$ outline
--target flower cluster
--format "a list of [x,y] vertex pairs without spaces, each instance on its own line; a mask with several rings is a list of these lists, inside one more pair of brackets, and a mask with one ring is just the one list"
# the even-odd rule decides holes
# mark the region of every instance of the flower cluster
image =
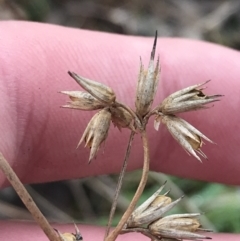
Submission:
[[62,107],[67,108],[78,109],[87,111],[92,110],[100,110],[91,119],[78,145],[85,141],[85,145],[91,149],[90,153],[89,162],[96,157],[97,152],[103,142],[107,139],[111,120],[114,125],[121,130],[121,128],[128,128],[134,132],[144,130],[150,116],[155,115],[154,128],[158,130],[160,123],[164,123],[171,134],[182,147],[200,161],[202,159],[196,154],[200,154],[204,158],[208,158],[201,150],[203,139],[211,143],[214,143],[194,127],[182,119],[176,116],[176,114],[183,112],[208,108],[207,104],[220,100],[221,95],[205,95],[202,88],[208,81],[182,89],[170,95],[165,99],[155,108],[151,109],[158,85],[160,73],[159,56],[155,66],[154,61],[157,39],[157,32],[156,34],[148,68],[145,71],[142,63],[140,60],[140,69],[138,79],[137,90],[135,100],[136,111],[116,101],[116,96],[113,90],[109,87],[100,83],[80,76],[72,72],[67,73],[86,91],[62,91],[61,93],[68,95],[70,97],[70,101]]
[[110,121],[121,130],[121,128],[128,128],[135,131],[133,124],[133,116],[126,110],[122,107],[117,105],[115,93],[111,88],[107,86],[92,80],[87,79],[76,74],[72,72],[68,72],[71,77],[75,79],[78,84],[88,92],[80,91],[62,91],[60,92],[67,95],[70,97],[70,101],[65,105],[61,106],[64,108],[68,108],[84,110],[88,111],[93,110],[99,110],[92,118],[88,124],[77,147],[85,140],[85,145],[91,149],[90,153],[89,162],[96,157],[97,152],[103,142],[106,140],[110,126]]
[[165,185],[164,185],[158,190],[148,199],[133,212],[125,226],[125,230],[140,230],[144,235],[150,236],[156,240],[160,240],[177,241],[184,239],[194,240],[207,239],[211,239],[211,238],[199,232],[208,232],[211,230],[202,229],[200,223],[197,218],[201,215],[199,213],[187,214],[176,214],[172,215],[164,216],[164,214],[175,206],[181,201],[182,197],[172,202],[171,198],[167,196],[168,192],[162,195],[159,194],[163,189]]
[[210,81],[206,81],[206,82],[188,87],[174,93],[169,96],[156,108],[156,112],[154,126],[157,131],[161,122],[166,125],[167,128],[176,141],[187,151],[187,153],[191,154],[200,161],[201,161],[200,157],[196,153],[196,152],[206,159],[208,158],[200,149],[203,143],[202,138],[211,143],[213,142],[190,124],[184,120],[176,116],[175,114],[194,110],[204,109],[208,108],[207,104],[220,100],[218,99],[223,95],[215,95],[209,96],[205,95],[199,87],[203,86],[205,84]]

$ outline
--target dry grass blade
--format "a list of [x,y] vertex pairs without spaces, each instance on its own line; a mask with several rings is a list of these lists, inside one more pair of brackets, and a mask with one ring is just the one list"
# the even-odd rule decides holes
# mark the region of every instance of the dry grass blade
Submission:
[[17,193],[20,198],[27,208],[32,215],[35,220],[44,232],[49,239],[51,241],[60,241],[59,237],[57,236],[55,232],[41,212],[38,208],[29,194],[7,161],[2,154],[1,152],[0,155],[0,167],[7,178]]

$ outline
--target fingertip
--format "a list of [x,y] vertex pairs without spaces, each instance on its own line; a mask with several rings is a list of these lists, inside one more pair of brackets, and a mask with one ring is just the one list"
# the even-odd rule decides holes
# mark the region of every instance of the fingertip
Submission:
[[[91,113],[63,111],[63,107],[57,108],[63,101],[57,93],[59,89],[64,90],[78,88],[74,81],[69,81],[68,73],[72,78],[75,74],[67,69],[73,69],[82,75],[114,87],[118,100],[123,100],[129,107],[134,106],[135,91],[139,66],[138,55],[142,56],[143,61],[148,61],[152,46],[153,38],[127,36],[80,30],[51,25],[25,22],[1,22],[0,27],[2,31],[0,38],[2,48],[0,81],[4,88],[4,94],[9,92],[11,96],[1,95],[1,105],[3,105],[4,117],[0,127],[3,138],[0,144],[6,152],[12,153],[9,161],[13,163],[18,161],[17,170],[20,176],[24,177],[26,182],[52,181],[59,179],[118,172],[121,165],[121,156],[124,152],[125,134],[118,137],[115,133],[109,135],[109,144],[108,151],[103,158],[98,158],[92,168],[85,167],[80,170],[76,168],[76,163],[84,164],[88,152],[84,150],[73,151],[74,147]],[[229,148],[222,148],[233,141],[237,146],[240,142],[240,136],[236,135],[235,127],[238,127],[239,85],[240,65],[239,52],[213,44],[183,39],[176,39],[158,38],[158,45],[155,52],[161,55],[161,81],[155,103],[158,103],[169,94],[183,87],[211,78],[212,82],[208,90],[227,95],[228,99],[219,104],[212,110],[208,110],[204,113],[200,111],[189,115],[187,119],[194,123],[207,134],[212,133],[212,138],[219,141],[220,151],[207,146],[207,154],[213,161],[206,167],[204,163],[200,166],[194,162],[193,157],[188,157],[162,128],[158,135],[150,129],[149,133],[150,139],[155,141],[151,144],[152,158],[151,167],[156,171],[162,171],[176,175],[207,180],[239,182],[238,150],[234,145]],[[131,170],[141,167],[142,156],[140,139],[135,141],[138,148],[133,150],[134,161],[128,165]],[[214,172],[220,165],[221,169],[218,173]],[[118,156],[117,162],[110,162]],[[25,174],[31,169],[30,175]],[[56,166],[61,168],[56,172]],[[43,176],[42,171],[46,170]],[[27,165],[29,170],[25,170]]]

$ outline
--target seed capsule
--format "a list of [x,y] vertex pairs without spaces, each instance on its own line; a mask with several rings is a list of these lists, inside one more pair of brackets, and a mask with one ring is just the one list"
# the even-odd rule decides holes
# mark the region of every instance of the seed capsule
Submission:
[[201,162],[201,161],[200,157],[195,153],[197,152],[198,153],[206,159],[207,159],[207,156],[201,151],[202,143],[203,145],[202,138],[206,140],[211,143],[214,143],[194,127],[184,120],[180,118],[173,115],[164,115],[160,116],[160,115],[154,120],[156,121],[160,121],[165,124],[167,128],[173,137],[187,152],[187,153],[191,154]]
[[199,216],[201,215],[197,213],[195,214],[184,214],[170,215],[156,221],[149,225],[148,227],[151,233],[156,236],[160,236],[165,238],[180,239],[188,239],[193,240],[206,239],[210,239],[212,238],[200,234],[195,232],[201,231],[199,221],[194,218]]
[[105,108],[100,111],[93,116],[83,134],[81,139],[78,144],[77,149],[84,139],[85,143],[85,146],[87,146],[91,149],[90,154],[89,161],[90,163],[92,159],[96,157],[97,152],[100,147],[101,144],[106,140],[108,133],[109,128],[110,126],[111,118],[111,114],[107,108]]
[[143,203],[138,207],[136,208],[132,214],[132,216],[134,216],[138,215],[146,210],[148,207],[160,193],[164,188],[166,183],[166,181],[158,190]]
[[143,225],[151,223],[156,220],[162,217],[162,215],[171,209],[178,203],[180,202],[183,197],[180,198],[172,202],[171,198],[164,195],[159,195],[164,186],[164,185],[158,190],[149,198],[133,212],[129,219],[127,223],[127,227],[140,227]]
[[135,104],[136,108],[136,112],[139,117],[142,117],[146,115],[149,111],[154,98],[156,92],[159,79],[160,70],[159,63],[159,56],[157,62],[156,67],[154,67],[154,60],[157,41],[157,31],[156,33],[154,43],[148,68],[145,72],[144,67],[140,58],[140,70],[138,78],[138,82],[136,96]]
[[68,95],[71,100],[72,101],[69,101],[67,105],[64,105],[61,107],[66,108],[77,109],[89,111],[87,110],[94,110],[103,108],[107,105],[105,104],[104,104],[91,95],[90,93],[81,91],[61,91],[60,93]]
[[133,124],[133,118],[131,114],[128,111],[121,107],[115,107],[117,108],[112,108],[110,109],[112,121],[115,127],[116,126],[121,132],[121,128],[128,128],[133,131],[136,131]]
[[114,91],[109,87],[105,85],[95,81],[82,77],[74,73],[69,71],[68,74],[84,89],[97,99],[102,102],[109,105],[115,102],[116,97]]
[[206,81],[206,82],[188,87],[178,91],[170,95],[165,99],[163,101],[159,106],[158,110],[160,111],[164,114],[173,114],[195,110],[209,108],[209,107],[205,105],[214,102],[219,101],[219,98],[223,96],[221,95],[215,95],[209,96],[205,95],[202,91],[202,89],[197,89],[200,87],[204,85],[210,81]]

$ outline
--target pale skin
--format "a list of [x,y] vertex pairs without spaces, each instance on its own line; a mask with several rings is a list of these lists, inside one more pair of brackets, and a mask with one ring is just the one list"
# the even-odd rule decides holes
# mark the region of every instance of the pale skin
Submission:
[[[81,88],[68,76],[67,71],[73,71],[85,77],[105,83],[114,89],[118,100],[134,108],[135,89],[139,67],[139,55],[147,66],[154,38],[134,37],[87,31],[50,25],[24,22],[0,22],[0,44],[1,48],[0,61],[0,115],[1,119],[0,132],[0,150],[24,183],[43,182],[79,178],[89,176],[119,172],[126,147],[129,130],[123,130],[121,134],[117,129],[111,129],[105,146],[104,154],[100,151],[96,160],[92,160],[91,167],[87,163],[89,151],[81,146],[77,151],[75,148],[89,120],[93,113],[58,108],[65,103],[68,97],[57,93],[62,90],[80,90]],[[211,79],[206,94],[225,94],[222,101],[214,104],[214,108],[180,115],[214,141],[217,145],[206,144],[203,148],[209,159],[202,164],[193,158],[188,156],[173,139],[163,126],[156,133],[151,120],[148,128],[151,157],[151,170],[172,174],[181,177],[236,185],[240,185],[240,154],[239,149],[240,137],[238,133],[240,126],[239,115],[240,97],[240,56],[238,51],[213,44],[197,41],[182,39],[159,38],[156,53],[159,53],[162,71],[159,87],[155,103],[157,104],[169,94],[182,88]],[[47,240],[41,230],[34,224],[0,221],[0,240],[33,240],[42,241]],[[141,142],[140,138],[135,138],[128,170],[141,169],[142,161]],[[79,226],[85,240],[103,240],[104,229],[95,226]],[[214,234],[214,240],[238,240],[240,235],[232,235]],[[147,240],[139,234],[129,234],[120,237],[119,240]],[[74,232],[74,228],[71,224],[66,226],[53,225],[62,231]],[[1,187],[9,185],[0,171],[0,183]]]

